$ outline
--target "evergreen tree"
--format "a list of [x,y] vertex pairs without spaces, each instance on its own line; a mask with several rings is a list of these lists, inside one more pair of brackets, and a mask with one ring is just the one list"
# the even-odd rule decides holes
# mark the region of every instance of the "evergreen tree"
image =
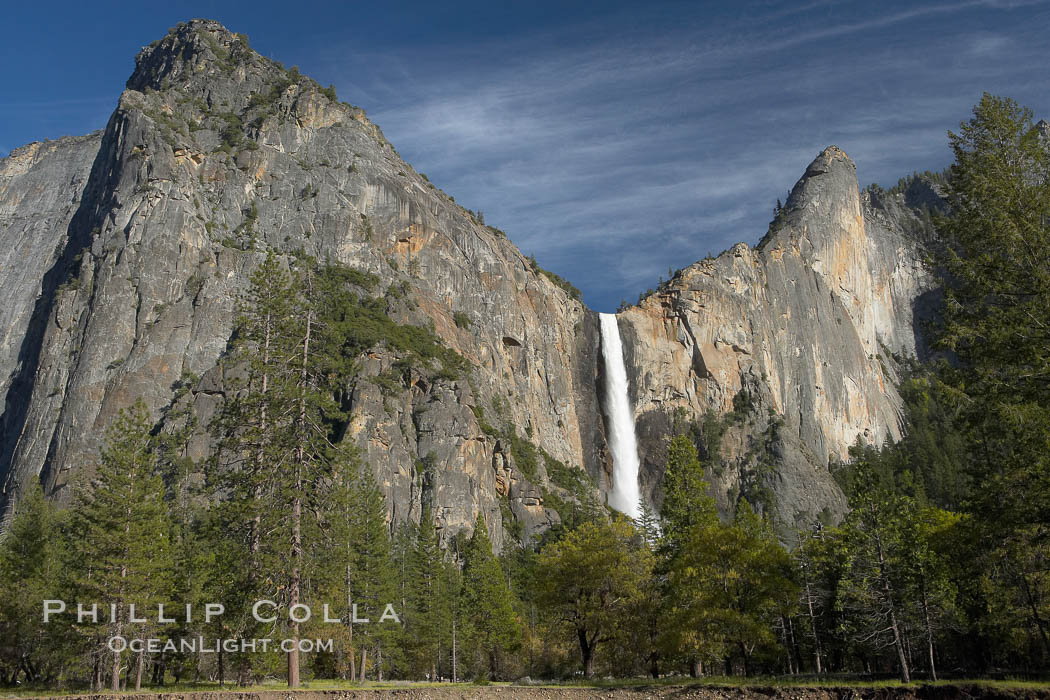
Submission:
[[691,617],[684,611],[690,605],[685,591],[673,587],[671,572],[675,559],[682,553],[693,530],[700,527],[713,527],[719,521],[714,500],[708,493],[708,487],[695,445],[687,435],[677,435],[670,440],[664,480],[665,495],[660,514],[663,528],[657,546],[656,570],[663,587],[663,615],[669,620],[659,642],[663,657],[671,658],[684,657],[693,676],[700,675],[704,662],[721,655],[721,645],[706,630],[703,620],[686,621]]
[[707,484],[695,445],[685,434],[673,437],[669,446],[664,481],[665,496],[660,513],[664,529],[664,547],[673,555],[680,547],[682,538],[694,525],[709,521],[712,516],[717,517],[714,501],[707,493]]
[[[287,516],[282,497],[287,496],[286,478],[292,471],[288,431],[289,417],[297,414],[294,374],[295,359],[295,286],[272,250],[250,276],[250,287],[238,304],[239,313],[225,369],[232,389],[211,424],[219,446],[208,478],[214,479],[214,491],[220,499],[211,532],[219,558],[215,592],[234,613],[218,620],[217,635],[255,636],[259,625],[248,612],[255,600],[268,599],[288,605],[287,594],[279,598],[275,589],[278,581],[269,574],[288,571],[284,548],[286,529],[273,521]],[[244,685],[266,673],[262,665],[271,661],[259,655],[233,657],[239,683]],[[220,654],[218,661],[224,671],[226,658]]]
[[[73,510],[73,529],[76,534],[74,555],[82,562],[76,583],[80,600],[106,601],[115,606],[117,615],[109,623],[110,637],[127,636],[134,628],[129,618],[131,604],[141,614],[148,606],[169,601],[169,580],[172,564],[163,482],[159,476],[155,441],[151,434],[151,422],[145,405],[140,399],[132,408],[122,411],[108,430],[97,473],[90,487],[82,495]],[[121,653],[113,653],[109,687],[114,693],[120,690]],[[100,611],[100,622],[107,617],[108,611]]]
[[635,522],[637,528],[643,537],[650,550],[654,550],[658,547],[662,534],[659,519],[657,515],[646,500],[642,498],[640,506],[640,512],[638,517]]
[[875,473],[864,463],[859,466],[850,500],[851,511],[842,527],[845,559],[844,573],[839,583],[839,604],[847,616],[856,639],[877,648],[889,647],[893,649],[900,678],[905,683],[911,681],[904,623],[905,598],[910,552],[905,534],[911,525],[909,513],[913,505],[878,482]]
[[444,653],[451,654],[451,629],[454,599],[450,584],[453,578],[449,570],[455,567],[446,558],[439,544],[438,532],[434,525],[429,507],[425,507],[419,531],[408,555],[408,575],[406,597],[405,631],[410,648],[412,669],[418,677],[425,676],[432,680],[439,678]]
[[948,243],[941,260],[946,269],[944,319],[940,342],[958,356],[958,368],[944,373],[959,394],[972,432],[972,448],[983,484],[976,494],[992,528],[996,530],[1029,523],[1050,524],[1050,320],[1050,141],[1033,126],[1032,112],[1012,100],[985,94],[973,112],[973,117],[948,137],[956,159],[947,178],[950,216],[937,219],[938,230]]
[[[214,424],[220,438],[218,487],[223,496],[222,519],[240,539],[248,565],[242,578],[227,581],[228,592],[243,604],[260,595],[290,608],[306,604],[307,588],[318,562],[307,553],[320,545],[327,502],[321,497],[330,484],[338,452],[332,439],[344,416],[334,397],[344,384],[351,367],[342,360],[340,328],[330,304],[340,299],[338,279],[329,274],[317,276],[314,261],[304,257],[289,275],[271,252],[251,276],[251,287],[243,300],[233,343],[232,367],[244,371],[243,389],[227,401]],[[287,626],[292,648],[287,657],[287,674],[290,688],[300,683],[299,623],[290,615]],[[247,629],[256,623],[242,616],[241,626]]]
[[[344,678],[364,680],[370,663],[375,670],[377,680],[382,680],[384,667],[383,650],[387,650],[387,668],[396,647],[397,628],[390,622],[379,622],[386,605],[396,600],[395,572],[384,497],[367,465],[363,464],[351,445],[343,444],[337,457],[334,481],[327,494],[325,508],[325,536],[310,553],[323,577],[324,599],[345,604],[341,614],[344,625],[336,671]],[[357,617],[370,619],[369,624],[353,625],[355,608],[359,610]]]
[[41,607],[44,600],[66,600],[66,556],[61,529],[61,514],[45,499],[40,485],[34,485],[22,499],[0,542],[0,588],[5,592],[0,599],[0,667],[4,671],[0,683],[13,686],[21,674],[28,684],[51,683],[61,670],[63,661],[68,661],[73,640],[63,618],[54,618],[46,625],[41,625]]
[[492,546],[483,518],[479,513],[472,536],[466,549],[463,577],[463,594],[466,614],[469,620],[471,632],[471,642],[487,661],[489,677],[495,681],[499,676],[500,658],[503,653],[515,651],[521,644],[522,633],[521,622],[516,611],[512,594],[499,561],[492,553]]

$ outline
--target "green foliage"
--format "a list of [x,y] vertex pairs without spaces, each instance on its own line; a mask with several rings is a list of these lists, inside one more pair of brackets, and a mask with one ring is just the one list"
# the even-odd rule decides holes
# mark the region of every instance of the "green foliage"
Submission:
[[65,564],[68,556],[61,530],[64,517],[45,498],[39,486],[34,485],[21,501],[0,542],[0,588],[6,592],[0,599],[0,635],[5,641],[0,647],[0,668],[16,670],[3,674],[14,681],[23,673],[26,684],[53,683],[77,645],[71,631],[56,620],[45,626],[39,624],[42,600],[64,600],[69,583]]
[[528,259],[532,269],[546,277],[553,283],[567,293],[573,299],[578,300],[582,300],[582,292],[566,279],[555,273],[540,267],[534,256],[530,255]]
[[512,425],[507,435],[511,455],[515,466],[531,481],[536,482],[540,476],[538,472],[540,456],[537,448],[528,440],[518,436]]
[[687,651],[695,658],[711,664],[737,651],[744,675],[749,675],[755,654],[775,655],[777,642],[773,632],[773,622],[793,609],[798,594],[791,559],[765,523],[745,503],[739,508],[734,523],[724,525],[714,516],[691,524],[680,539],[681,545],[670,559],[668,584],[673,612],[669,628],[677,647]]
[[407,664],[413,675],[419,677],[429,674],[431,678],[437,678],[439,671],[446,671],[445,665],[446,651],[451,648],[452,624],[455,617],[455,603],[460,587],[459,570],[446,558],[439,545],[438,535],[429,508],[425,508],[420,526],[411,543],[407,555],[406,605],[404,619],[405,624]]
[[551,483],[571,493],[581,496],[597,486],[593,479],[582,469],[569,466],[553,457],[541,449],[541,453],[545,462],[547,475]]
[[268,109],[275,105],[292,84],[292,81],[285,77],[270,85],[268,91],[264,93],[252,93],[249,99],[249,108],[253,108],[262,107]]
[[454,322],[457,327],[463,329],[470,329],[472,325],[472,322],[468,315],[463,312],[458,311],[454,313]]
[[704,472],[695,447],[688,437],[680,435],[673,438],[668,448],[668,455],[664,479],[665,494],[660,513],[664,526],[666,546],[676,552],[681,546],[690,529],[697,525],[718,518],[714,500],[707,494],[707,483],[704,479]]
[[240,116],[232,112],[224,112],[216,115],[224,124],[220,130],[219,134],[222,148],[228,153],[240,147],[244,142],[243,126]]
[[949,388],[928,368],[915,368],[902,379],[900,392],[905,404],[905,436],[900,442],[880,448],[859,444],[850,449],[851,462],[836,466],[831,472],[845,492],[852,492],[855,472],[859,464],[866,464],[885,487],[915,499],[918,503],[956,510],[962,507],[971,495],[971,466],[959,407]]
[[1050,143],[1032,123],[1032,112],[1011,100],[985,95],[974,109],[974,116],[949,138],[956,159],[949,172],[948,203],[952,216],[936,218],[938,230],[948,243],[940,260],[946,269],[944,319],[940,343],[958,357],[958,370],[941,373],[960,396],[978,469],[986,481],[979,495],[988,509],[1001,511],[996,523],[1005,526],[1030,522],[1050,523],[1050,347],[1041,340],[1050,321]]
[[[355,678],[369,669],[357,666],[358,657],[371,658],[374,672],[390,671],[395,657],[388,652],[385,661],[381,650],[396,648],[401,627],[390,620],[379,622],[380,613],[396,598],[396,579],[384,497],[369,467],[361,461],[355,449],[350,444],[342,444],[336,458],[331,487],[326,497],[324,536],[309,553],[319,574],[316,601],[345,601],[349,609],[341,617],[343,624],[333,636],[339,643],[332,660],[332,670],[340,675]],[[370,624],[352,627],[350,611],[355,603],[360,608],[362,617],[370,617]],[[332,633],[327,625],[320,633]]]
[[[142,611],[165,601],[168,583],[172,572],[172,555],[164,496],[165,490],[160,477],[156,442],[151,433],[152,423],[141,399],[129,410],[122,410],[108,430],[95,479],[74,506],[72,528],[77,534],[77,555],[83,561],[74,584],[83,600],[105,601],[118,606],[119,613],[107,632],[111,636],[144,634],[143,623],[129,622],[126,605],[134,604]],[[110,690],[119,691],[121,654],[113,652],[110,677]]]
[[500,431],[487,420],[485,416],[483,407],[475,405],[470,407],[475,416],[483,433],[491,437],[496,437],[500,436]]
[[[473,533],[466,550],[463,572],[463,605],[465,613],[466,649],[472,649],[474,668],[487,668],[490,679],[495,680],[500,677],[501,661],[504,653],[516,651],[522,640],[522,625],[515,608],[515,600],[499,562],[493,555],[492,548],[484,521],[479,514]],[[476,679],[480,675],[476,670],[474,674]]]
[[326,265],[317,271],[317,288],[323,289],[326,302],[323,312],[325,326],[332,344],[328,351],[334,356],[353,358],[368,350],[384,345],[401,355],[400,363],[405,369],[418,371],[432,377],[459,378],[469,370],[469,362],[457,353],[446,347],[438,336],[429,328],[396,323],[387,313],[385,299],[365,296],[360,292],[374,290],[378,278],[342,265]]
[[551,611],[564,629],[579,644],[583,674],[589,678],[595,674],[595,651],[615,634],[618,626],[626,619],[635,602],[642,594],[643,584],[651,569],[651,559],[629,522],[619,519],[613,521],[593,520],[586,522],[560,540],[544,547],[538,558],[536,576],[537,600]]
[[334,85],[330,85],[326,88],[321,88],[319,92],[333,102],[338,102],[337,94]]

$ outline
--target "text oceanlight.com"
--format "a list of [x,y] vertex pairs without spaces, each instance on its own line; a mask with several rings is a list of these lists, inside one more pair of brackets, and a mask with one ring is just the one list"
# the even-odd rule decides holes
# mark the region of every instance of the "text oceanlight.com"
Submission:
[[157,638],[141,639],[136,638],[130,639],[120,636],[115,636],[108,639],[107,646],[111,651],[118,653],[128,650],[134,653],[146,652],[151,653],[177,652],[186,653],[241,653],[266,652],[279,649],[286,653],[297,649],[302,652],[331,652],[334,648],[332,639],[287,639],[277,640],[268,638],[250,639],[206,639],[202,637],[161,640]]

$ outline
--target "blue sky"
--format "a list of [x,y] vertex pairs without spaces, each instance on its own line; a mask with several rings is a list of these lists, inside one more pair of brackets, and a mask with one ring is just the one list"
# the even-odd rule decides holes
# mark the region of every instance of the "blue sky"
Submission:
[[607,311],[656,283],[659,276],[739,241],[755,243],[765,231],[777,198],[783,198],[811,160],[825,145],[838,144],[856,160],[861,183],[893,184],[902,174],[949,165],[946,131],[965,119],[983,91],[1010,96],[1050,117],[1046,63],[1050,50],[1050,4],[1044,1],[872,2],[602,2],[327,3],[303,1],[242,3],[196,2],[142,3],[19,3],[6,6],[0,101],[0,155],[29,141],[83,133],[103,127],[129,74],[136,51],[182,19],[209,16],[250,37],[254,48],[337,88],[340,98],[363,107],[407,160],[468,208],[481,210],[527,253],[577,284],[591,307]]

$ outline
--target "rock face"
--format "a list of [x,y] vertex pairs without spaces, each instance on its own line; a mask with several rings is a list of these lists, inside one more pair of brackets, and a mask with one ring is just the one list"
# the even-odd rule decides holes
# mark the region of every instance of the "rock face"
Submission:
[[[251,51],[246,40],[212,21],[193,20],[143,50],[104,133],[27,146],[0,162],[0,284],[6,304],[0,311],[0,392],[4,397],[0,451],[1,502],[8,510],[36,478],[52,496],[64,500],[93,466],[105,427],[120,409],[142,397],[158,419],[176,400],[206,419],[222,404],[225,388],[219,361],[231,336],[235,300],[268,248],[335,260],[377,276],[391,316],[400,323],[426,325],[473,365],[469,378],[450,380],[413,376],[394,390],[375,380],[400,358],[383,344],[361,356],[348,432],[373,468],[387,497],[391,520],[418,520],[426,499],[447,533],[470,528],[481,512],[498,547],[518,528],[526,539],[557,522],[567,492],[548,473],[557,462],[588,472],[600,490],[608,489],[610,471],[599,399],[601,373],[597,316],[522,255],[499,230],[484,225],[405,163],[361,109],[336,101],[333,92]],[[899,195],[860,196],[852,162],[832,147],[812,164],[758,248],[740,245],[716,259],[697,262],[620,319],[642,445],[644,494],[658,503],[667,430],[677,423],[726,414],[713,485],[728,510],[738,498],[773,491],[783,523],[843,510],[843,498],[827,472],[828,457],[842,457],[850,443],[899,437],[899,404],[890,355],[916,352],[912,305],[931,285],[921,266],[921,242],[906,225],[918,219]],[[518,445],[526,439],[546,453],[525,471]],[[203,432],[193,443],[198,458],[212,449]]]
[[896,391],[895,355],[915,355],[915,301],[932,288],[932,279],[922,266],[924,254],[920,236],[908,232],[922,226],[915,212],[896,195],[859,195],[854,163],[839,149],[831,146],[816,157],[755,250],[742,243],[715,259],[703,260],[681,271],[657,293],[622,314],[621,328],[630,338],[634,404],[645,453],[644,481],[656,501],[660,499],[664,436],[677,419],[708,415],[707,443],[722,435],[714,454],[730,467],[714,475],[715,494],[727,510],[742,496],[776,508],[781,525],[788,526],[843,514],[846,502],[827,469],[829,459],[846,459],[848,447],[858,441],[877,444],[900,437],[901,401]]

